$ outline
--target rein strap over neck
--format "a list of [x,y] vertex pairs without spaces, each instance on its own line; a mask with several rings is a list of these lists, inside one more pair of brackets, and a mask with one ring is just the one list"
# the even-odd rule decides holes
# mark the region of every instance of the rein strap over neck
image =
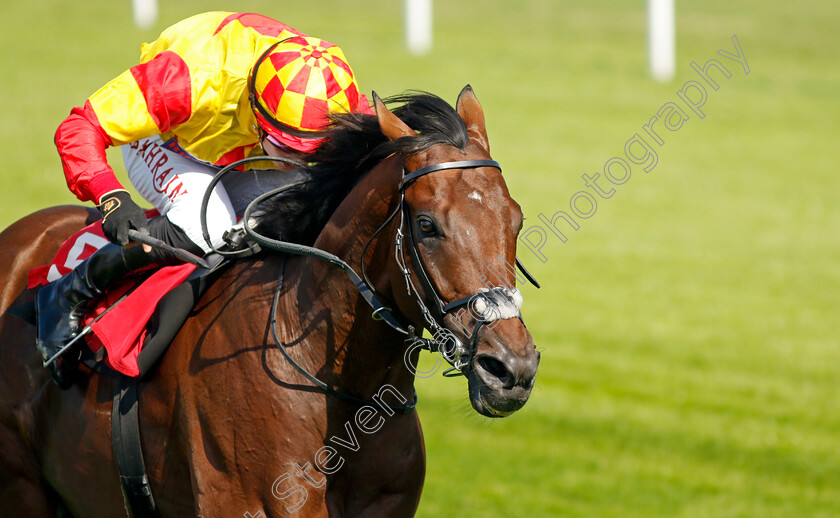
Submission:
[[[454,339],[454,347],[449,352],[434,338],[430,339],[422,338],[412,326],[404,327],[392,314],[393,309],[385,306],[376,298],[374,289],[354,271],[352,267],[339,257],[318,248],[272,239],[257,233],[250,224],[252,211],[265,200],[278,194],[290,186],[286,186],[263,194],[254,199],[247,207],[243,218],[245,231],[256,243],[265,248],[296,255],[308,256],[322,260],[345,271],[363,298],[374,310],[372,316],[375,320],[381,320],[393,329],[407,337],[405,343],[421,341],[429,351],[441,351],[445,359],[454,366],[454,370],[462,372],[477,340],[478,331],[484,323],[492,320],[479,320],[471,336],[469,350],[458,340]],[[409,251],[420,275],[421,282],[434,301],[435,316],[431,314],[414,287],[404,259],[400,262],[407,283],[430,328],[434,330],[443,330],[438,322],[445,314],[444,306],[449,310],[468,304],[470,300],[479,298],[482,305],[495,307],[505,304],[491,299],[501,293],[477,293],[454,302],[444,305],[427,275],[417,251],[410,224],[408,224]],[[399,185],[400,202],[396,210],[374,234],[372,241],[394,216],[399,213],[403,215],[395,240],[396,256],[403,256],[403,244],[401,228],[406,221],[408,209],[405,202],[405,191],[416,179],[435,171],[489,167],[497,168],[501,173],[501,165],[494,160],[474,159],[433,164],[404,175]],[[294,361],[282,345],[276,332],[276,312],[281,286],[280,280],[274,298],[271,321],[271,330],[279,348],[288,361],[308,379],[325,392],[352,403],[363,404],[368,402],[344,393],[324,383]],[[416,406],[416,395],[413,403],[392,409],[408,413]],[[206,192],[202,207],[202,214],[206,213],[206,203],[209,196]],[[202,225],[205,239],[209,241],[203,216]],[[505,297],[513,300],[514,296],[504,292]],[[227,166],[232,168],[248,159]],[[220,179],[222,171],[216,177]]]

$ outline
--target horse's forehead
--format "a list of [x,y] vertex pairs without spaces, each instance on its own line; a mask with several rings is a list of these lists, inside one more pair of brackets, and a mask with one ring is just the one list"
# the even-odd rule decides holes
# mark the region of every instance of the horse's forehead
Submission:
[[505,180],[497,169],[490,167],[482,167],[473,169],[455,169],[438,171],[425,175],[414,182],[415,187],[408,191],[409,201],[426,204],[443,204],[447,205],[457,202],[471,201],[476,203],[494,206],[509,205],[517,205],[510,196]]
[[[417,179],[406,193],[409,203],[447,211],[461,209],[474,210],[483,208],[494,209],[500,214],[518,211],[519,205],[511,198],[505,181],[499,170],[491,167],[472,168],[435,171]],[[409,157],[405,163],[407,173],[430,165],[448,162],[471,160],[486,160],[491,158],[484,148],[471,141],[468,146],[463,150],[444,144],[434,145]]]

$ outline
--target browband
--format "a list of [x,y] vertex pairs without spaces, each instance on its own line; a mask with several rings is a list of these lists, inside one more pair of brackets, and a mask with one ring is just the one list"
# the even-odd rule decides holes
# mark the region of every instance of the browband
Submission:
[[501,172],[500,164],[495,160],[475,159],[471,160],[457,161],[434,164],[418,169],[404,176],[400,184],[400,192],[404,192],[410,183],[422,176],[437,171],[444,170],[484,167],[486,166],[498,168]]

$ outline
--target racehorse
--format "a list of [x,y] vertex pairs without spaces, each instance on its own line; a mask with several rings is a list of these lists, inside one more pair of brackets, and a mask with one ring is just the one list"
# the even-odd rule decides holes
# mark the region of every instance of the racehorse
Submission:
[[[151,488],[161,517],[203,516],[398,517],[415,515],[426,470],[421,426],[413,406],[417,348],[400,332],[372,315],[364,298],[342,270],[316,258],[267,251],[232,263],[206,291],[157,366],[139,384],[140,433]],[[429,93],[408,95],[393,112],[375,95],[376,115],[346,114],[334,118],[321,159],[307,187],[285,193],[254,218],[258,229],[280,228],[279,237],[294,236],[336,256],[364,275],[401,328],[449,330],[463,350],[455,365],[466,375],[470,402],[479,414],[499,418],[523,407],[534,384],[540,354],[518,314],[489,319],[479,312],[452,309],[452,302],[481,300],[481,293],[514,294],[516,238],[522,224],[522,212],[509,193],[497,163],[491,161],[482,108],[469,86],[460,93],[455,109]],[[0,506],[9,516],[111,518],[127,514],[110,440],[111,376],[82,376],[70,389],[61,391],[53,384],[34,346],[34,326],[4,311],[33,298],[24,288],[28,270],[49,262],[63,239],[99,217],[94,210],[70,206],[46,209],[23,218],[0,234],[0,397]],[[283,218],[307,196],[320,196],[320,210],[305,209],[294,222]],[[282,347],[298,364],[329,387],[329,393],[317,388],[279,352]],[[489,287],[486,267],[493,265],[507,287]]]

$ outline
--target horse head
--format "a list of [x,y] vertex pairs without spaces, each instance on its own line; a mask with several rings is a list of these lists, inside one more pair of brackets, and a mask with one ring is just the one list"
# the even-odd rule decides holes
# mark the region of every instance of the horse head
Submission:
[[[503,417],[519,409],[526,403],[533,387],[540,356],[519,312],[522,299],[516,287],[516,243],[523,221],[522,210],[510,195],[498,164],[491,161],[483,111],[471,88],[467,85],[459,95],[455,109],[463,122],[466,135],[459,146],[441,143],[400,153],[405,173],[402,184],[402,219],[397,235],[395,261],[401,263],[393,271],[392,285],[406,284],[409,289],[394,289],[394,297],[400,311],[420,327],[426,327],[442,345],[442,352],[468,379],[470,401],[475,410],[488,417]],[[375,109],[381,130],[390,141],[416,138],[418,133],[396,115],[374,94]]]

